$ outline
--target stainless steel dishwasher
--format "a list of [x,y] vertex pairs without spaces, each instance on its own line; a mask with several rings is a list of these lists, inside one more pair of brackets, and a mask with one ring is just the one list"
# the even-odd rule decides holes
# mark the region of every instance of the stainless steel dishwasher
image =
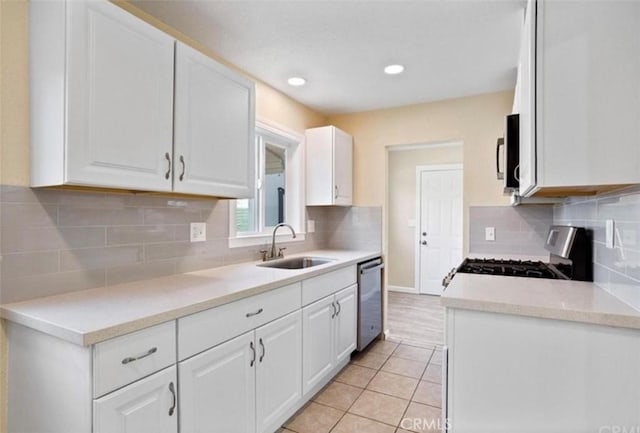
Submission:
[[382,283],[382,270],[384,266],[380,257],[375,259],[358,264],[358,333],[357,350],[361,351],[382,333],[382,295],[381,291]]

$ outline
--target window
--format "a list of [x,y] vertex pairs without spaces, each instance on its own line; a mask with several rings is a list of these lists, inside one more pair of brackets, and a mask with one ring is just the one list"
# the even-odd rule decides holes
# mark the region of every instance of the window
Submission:
[[256,156],[256,189],[253,199],[241,199],[230,202],[230,247],[260,244],[269,236],[276,225],[283,222],[290,224],[303,235],[296,238],[305,239],[302,232],[303,222],[303,193],[301,137],[296,134],[286,132],[263,123],[258,123],[255,134]]

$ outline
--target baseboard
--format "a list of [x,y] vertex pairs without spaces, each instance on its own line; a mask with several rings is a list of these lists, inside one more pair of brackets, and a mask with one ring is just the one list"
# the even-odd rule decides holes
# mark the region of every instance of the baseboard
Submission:
[[416,294],[420,293],[415,288],[411,287],[407,287],[391,285],[387,285],[387,290],[389,291]]

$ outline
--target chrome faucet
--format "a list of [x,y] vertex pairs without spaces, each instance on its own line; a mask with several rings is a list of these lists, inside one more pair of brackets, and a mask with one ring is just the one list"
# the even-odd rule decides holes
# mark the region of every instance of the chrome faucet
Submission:
[[276,234],[277,230],[281,227],[287,227],[291,230],[293,239],[297,237],[295,231],[291,225],[283,223],[280,223],[275,226],[273,230],[272,238],[272,242],[270,251],[261,251],[263,254],[262,258],[264,262],[265,261],[272,260],[284,257],[283,250],[286,248],[279,248],[276,254]]

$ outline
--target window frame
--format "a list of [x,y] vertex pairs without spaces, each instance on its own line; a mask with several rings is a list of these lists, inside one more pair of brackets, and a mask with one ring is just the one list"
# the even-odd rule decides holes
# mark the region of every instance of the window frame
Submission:
[[[282,230],[277,232],[276,239],[280,242],[301,241],[305,240],[305,215],[304,136],[281,126],[262,120],[257,120],[255,127],[256,136],[274,137],[275,144],[286,148],[285,179],[286,190],[285,209],[285,222],[295,229],[297,236],[294,240],[288,231]],[[246,246],[263,245],[271,241],[273,227],[263,227],[261,232],[236,232],[236,207],[235,200],[230,200],[229,205],[229,235],[228,242],[229,248],[233,248]],[[258,189],[259,182],[263,181],[264,168],[258,166],[258,158],[256,158],[256,194],[263,194],[263,190]],[[259,219],[263,218],[265,209],[258,209]],[[264,200],[259,200],[261,208],[264,206]],[[259,151],[256,147],[256,157]]]

